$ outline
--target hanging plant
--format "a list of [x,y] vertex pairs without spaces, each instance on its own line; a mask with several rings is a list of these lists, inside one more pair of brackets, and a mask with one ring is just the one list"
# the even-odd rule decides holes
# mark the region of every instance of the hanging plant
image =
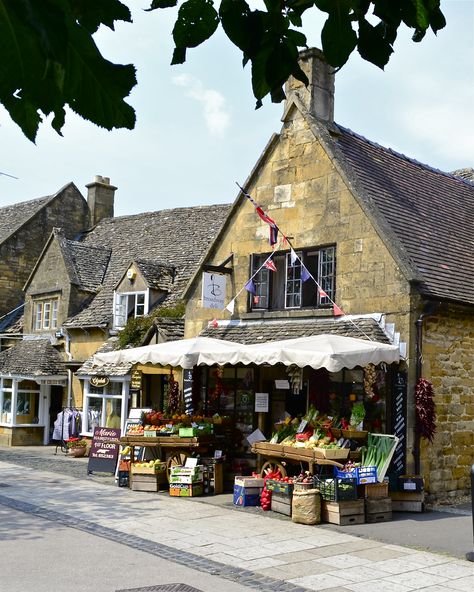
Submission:
[[172,414],[176,413],[179,409],[180,402],[179,389],[179,383],[174,380],[174,376],[171,370],[168,382],[168,390],[167,413]]
[[433,385],[428,381],[426,379],[420,378],[416,385],[415,394],[416,427],[419,434],[431,443],[433,442],[434,437],[436,430],[436,416],[434,398]]

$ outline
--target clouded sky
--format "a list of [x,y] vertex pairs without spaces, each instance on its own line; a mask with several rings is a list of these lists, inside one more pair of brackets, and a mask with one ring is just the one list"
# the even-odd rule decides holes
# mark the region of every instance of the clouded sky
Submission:
[[[283,107],[266,99],[262,108],[257,111],[251,89],[250,68],[242,69],[240,52],[220,32],[202,46],[188,52],[187,63],[170,67],[173,46],[171,32],[174,21],[173,9],[148,13],[136,8],[133,13],[134,24],[119,25],[114,32],[100,31],[95,39],[104,56],[118,63],[135,63],[139,83],[128,99],[137,112],[137,124],[134,130],[106,132],[68,112],[62,138],[47,125],[41,127],[35,145],[28,141],[0,106],[0,171],[16,176],[18,180],[0,175],[0,206],[51,194],[72,180],[85,195],[85,186],[97,174],[109,177],[119,189],[116,195],[116,216],[173,207],[232,202],[237,194],[235,181],[244,182],[273,132],[279,132]],[[336,77],[335,118],[337,122],[370,139],[437,168],[447,171],[474,165],[474,0],[442,0],[441,6],[449,24],[436,37],[430,32],[420,44],[412,43],[409,30],[400,31],[391,60],[384,72],[353,55]],[[314,8],[302,27],[310,46],[320,46],[321,17]],[[145,8],[150,4],[148,0],[133,3]]]

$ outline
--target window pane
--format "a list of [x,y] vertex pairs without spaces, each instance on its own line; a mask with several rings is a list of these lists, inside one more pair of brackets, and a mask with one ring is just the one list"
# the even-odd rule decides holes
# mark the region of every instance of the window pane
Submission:
[[286,257],[286,272],[287,278],[286,283],[285,308],[296,308],[301,306],[301,260],[302,254],[297,252],[298,258],[292,266],[291,259],[291,255],[289,252]]
[[4,391],[3,394],[3,403],[2,408],[1,419],[2,423],[11,423],[12,419],[11,410],[12,394]]
[[144,306],[145,302],[145,294],[143,293],[139,293],[136,295],[136,299],[137,305],[143,304]]
[[44,315],[43,322],[43,328],[45,329],[49,329],[50,325],[51,311],[51,302],[49,301],[44,303],[43,311]]
[[99,427],[103,425],[102,422],[102,398],[96,397],[88,397],[88,414],[86,420],[86,432],[93,432],[95,427]]
[[35,308],[35,330],[41,330],[42,326],[42,303],[36,303]]
[[[268,309],[269,283],[269,273],[272,273],[264,266],[253,279],[256,291],[256,295],[250,294],[251,304],[251,309]],[[256,270],[260,268],[268,257],[268,255],[253,255],[253,261],[252,276]]]
[[111,428],[121,428],[121,401],[117,399],[106,399],[106,421],[105,426]]
[[58,307],[58,300],[53,300],[52,303],[52,308],[51,327],[53,328],[57,328]]
[[38,423],[39,396],[39,392],[17,392],[16,420],[17,424],[25,424]]
[[328,248],[320,250],[319,261],[319,268],[318,272],[319,278],[319,283],[322,289],[325,291],[329,298],[323,297],[318,298],[320,305],[327,305],[331,303],[329,299],[334,300],[335,292],[335,247],[328,247]]
[[126,301],[124,296],[120,294],[116,294],[115,309],[115,316],[114,323],[116,327],[124,327],[126,323],[125,307]]

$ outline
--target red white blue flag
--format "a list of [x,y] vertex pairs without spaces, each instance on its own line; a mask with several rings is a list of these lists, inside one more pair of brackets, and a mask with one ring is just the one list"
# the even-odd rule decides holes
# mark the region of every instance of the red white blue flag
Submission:
[[264,267],[274,272],[278,271],[277,270],[277,268],[274,262],[270,259],[264,263]]
[[241,186],[237,183],[238,186],[241,191],[249,200],[253,204],[255,208],[257,213],[261,219],[263,221],[269,225],[270,229],[270,234],[269,241],[272,246],[278,242],[278,227],[274,220],[269,217],[263,210],[253,199],[249,194],[245,192]]

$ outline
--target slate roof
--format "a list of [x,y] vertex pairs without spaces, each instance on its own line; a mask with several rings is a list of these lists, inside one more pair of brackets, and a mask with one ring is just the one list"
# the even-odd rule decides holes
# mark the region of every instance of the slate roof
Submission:
[[167,264],[149,260],[138,259],[134,262],[151,288],[159,290],[171,291],[173,286],[173,282],[176,271],[175,267]]
[[[130,373],[133,364],[106,364],[99,367],[93,367],[93,356],[89,357],[75,373],[77,376],[93,376],[97,375],[116,376],[124,376]],[[117,337],[111,337],[99,347],[96,353],[107,353],[119,349],[119,342]]]
[[246,344],[262,343],[288,339],[313,336],[323,334],[333,334],[364,339],[370,338],[375,341],[386,343],[390,343],[389,339],[375,319],[366,317],[356,318],[351,321],[346,318],[336,319],[299,319],[285,320],[243,321],[231,322],[226,325],[215,327],[210,325],[199,334],[202,336],[216,338]]
[[159,317],[154,320],[154,324],[159,334],[162,341],[174,341],[179,340],[184,338],[185,321],[184,319],[172,318]]
[[191,275],[195,270],[209,244],[213,241],[229,210],[230,205],[213,205],[173,209],[122,217],[104,219],[83,236],[82,243],[90,247],[103,247],[110,248],[112,252],[101,289],[88,306],[78,314],[64,323],[66,327],[79,327],[106,326],[111,322],[113,314],[113,291],[132,260],[137,259],[164,261],[176,268],[176,276],[172,291],[165,301],[165,306],[172,306],[178,302]]
[[88,291],[97,291],[103,282],[112,250],[102,247],[89,246],[76,241],[65,240],[63,253],[65,254],[65,259],[72,282],[82,289]]
[[56,194],[14,204],[0,208],[0,245],[13,234],[30,219],[34,216],[55,197]]
[[23,340],[16,345],[0,353],[0,374],[5,375],[54,376],[60,376],[67,377],[64,361],[58,351],[50,344],[49,340],[41,339]]
[[0,318],[0,334],[5,333],[15,334],[18,333],[22,333],[23,327],[23,306],[19,306],[16,310],[12,311]]
[[355,183],[356,192],[368,203],[375,206],[380,215],[392,230],[421,278],[420,292],[426,296],[474,304],[474,185],[467,179],[469,169],[464,169],[461,177],[439,171],[372,142],[340,126],[340,135],[333,136],[333,140],[339,151],[339,158],[350,166],[351,175]]

